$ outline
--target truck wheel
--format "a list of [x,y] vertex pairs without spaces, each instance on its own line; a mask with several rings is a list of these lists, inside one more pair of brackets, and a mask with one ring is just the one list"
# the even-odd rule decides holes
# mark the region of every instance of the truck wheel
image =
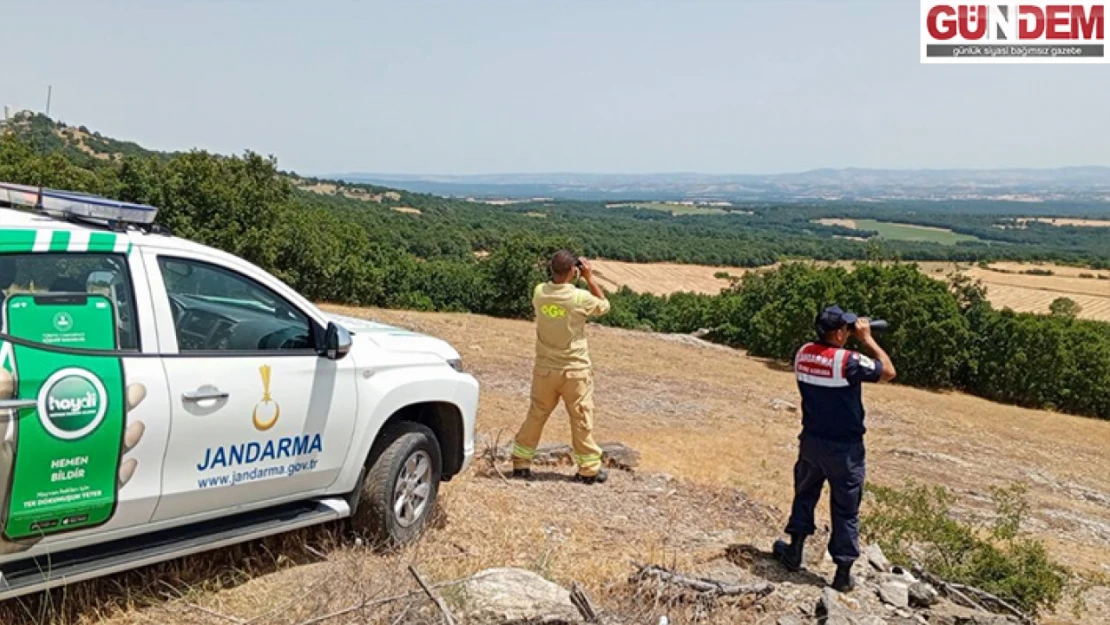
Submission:
[[374,448],[381,453],[371,454],[373,464],[369,467],[363,482],[360,503],[354,519],[357,529],[366,530],[380,547],[390,548],[405,545],[419,536],[435,507],[442,468],[441,452],[437,439],[431,430],[421,424],[402,421],[388,426],[381,434]]

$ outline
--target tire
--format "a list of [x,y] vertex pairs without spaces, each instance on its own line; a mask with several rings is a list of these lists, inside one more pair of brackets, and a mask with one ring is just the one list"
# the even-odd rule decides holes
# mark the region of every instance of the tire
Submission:
[[381,548],[392,549],[409,544],[419,537],[435,510],[442,471],[442,458],[439,444],[432,431],[419,423],[402,421],[387,426],[381,433],[373,449],[361,488],[360,502],[353,519],[356,530],[364,532]]

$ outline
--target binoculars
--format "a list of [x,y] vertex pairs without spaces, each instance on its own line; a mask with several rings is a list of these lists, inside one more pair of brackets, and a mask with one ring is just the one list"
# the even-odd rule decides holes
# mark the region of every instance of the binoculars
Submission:
[[[884,320],[878,319],[870,319],[870,328],[874,331],[881,331],[886,330],[889,326],[888,322]],[[853,323],[848,325],[853,331],[855,328],[855,324]]]

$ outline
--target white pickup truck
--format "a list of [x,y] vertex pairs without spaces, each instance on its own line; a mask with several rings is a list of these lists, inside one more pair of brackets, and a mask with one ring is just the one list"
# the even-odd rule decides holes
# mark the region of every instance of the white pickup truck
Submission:
[[383,543],[402,544],[415,539],[434,510],[439,485],[462,472],[472,460],[479,383],[463,370],[458,353],[442,340],[372,322],[328,316],[281,281],[240,258],[162,232],[152,223],[157,209],[71,193],[0,183],[0,490],[0,600],[319,523],[352,517],[357,527]]

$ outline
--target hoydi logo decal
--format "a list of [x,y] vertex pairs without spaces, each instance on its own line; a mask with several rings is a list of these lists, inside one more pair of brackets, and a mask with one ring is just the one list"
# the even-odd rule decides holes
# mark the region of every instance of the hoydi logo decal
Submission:
[[271,373],[271,367],[267,364],[259,368],[263,384],[263,396],[260,402],[254,408],[252,415],[252,420],[255,428],[260,431],[265,431],[271,429],[277,422],[280,415],[280,407],[272,398],[270,393]]
[[979,4],[921,0],[921,63],[1107,63],[1105,32],[1106,2],[1077,2],[1069,4],[1038,2],[1015,4]]
[[77,368],[67,368],[56,372],[50,376],[42,387],[38,399],[38,412],[40,421],[45,429],[54,437],[64,440],[76,440],[84,437],[95,431],[103,420],[107,409],[106,391],[100,380],[90,372]]
[[73,325],[73,318],[69,313],[63,312],[59,312],[54,316],[53,323],[55,329],[61,332],[66,332],[72,329]]

